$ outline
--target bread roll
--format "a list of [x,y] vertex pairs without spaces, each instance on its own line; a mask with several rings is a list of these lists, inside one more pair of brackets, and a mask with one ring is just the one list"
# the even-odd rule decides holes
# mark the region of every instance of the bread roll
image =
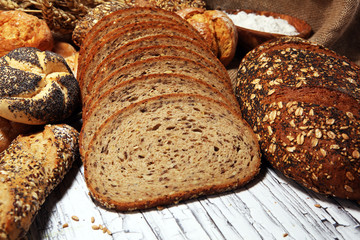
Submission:
[[197,29],[202,36],[208,44],[213,53],[219,58],[222,63],[226,66],[231,62],[235,55],[237,46],[238,36],[236,27],[232,21],[224,12],[217,10],[207,10],[200,8],[186,8],[176,12],[176,13],[185,19],[196,29]]
[[18,239],[26,234],[35,216],[49,194],[58,184],[71,167],[73,162],[78,156],[78,131],[67,125],[47,125],[42,132],[29,135],[22,135],[17,137],[6,150],[0,154],[0,239]]
[[68,117],[77,110],[80,104],[80,90],[77,81],[63,57],[52,52],[39,50],[34,48],[19,48],[0,58],[0,79],[2,83],[0,86],[0,116],[11,121],[34,125],[60,121]]
[[5,55],[12,50],[22,47],[33,47],[37,48],[41,50],[51,50],[53,46],[53,37],[51,31],[44,20],[40,19],[35,16],[25,13],[26,12],[15,10],[17,11],[6,11],[0,12],[0,57]]
[[284,37],[264,44],[248,53],[240,64],[237,78],[236,93],[244,117],[250,124],[258,135],[262,151],[271,164],[286,175],[306,187],[320,193],[349,199],[360,200],[360,81],[360,68],[349,60],[322,46],[316,45],[299,38]]
[[14,140],[19,134],[23,134],[28,132],[32,130],[33,126],[25,124],[13,122],[6,119],[0,117],[0,152],[4,151],[10,144],[12,140]]
[[69,43],[68,42],[56,41],[52,50],[52,52],[58,54],[63,57],[68,65],[72,71],[75,77],[77,73],[78,61],[78,56],[79,54],[75,47],[73,46]]

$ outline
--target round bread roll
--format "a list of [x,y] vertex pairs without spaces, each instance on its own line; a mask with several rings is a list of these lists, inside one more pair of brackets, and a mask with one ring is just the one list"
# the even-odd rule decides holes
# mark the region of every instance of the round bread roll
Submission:
[[65,60],[72,71],[75,77],[77,73],[78,61],[78,56],[79,54],[77,50],[69,43],[60,41],[56,41],[52,50],[52,52],[53,52],[62,56]]
[[1,117],[0,118],[0,152],[8,148],[8,147],[12,141],[13,140],[20,134],[22,134],[27,133],[33,129],[33,126],[25,124],[13,122],[8,120]]
[[41,50],[51,50],[53,46],[53,37],[51,31],[45,21],[35,16],[26,13],[22,11],[16,11],[4,11],[0,12],[0,57],[5,55],[12,50],[17,48],[24,47],[33,47],[37,48]]
[[238,40],[238,36],[236,27],[230,18],[223,12],[219,10],[207,10],[200,8],[185,8],[176,12],[177,14],[188,21],[195,29],[197,29],[204,39],[205,39],[213,53],[217,56],[222,63],[226,66],[231,62],[235,55]]
[[76,111],[80,104],[80,89],[77,81],[63,57],[50,51],[41,51],[35,48],[19,48],[10,52],[6,55],[0,58],[0,80],[2,83],[0,86],[0,116],[11,121],[34,125],[58,122],[68,117]]

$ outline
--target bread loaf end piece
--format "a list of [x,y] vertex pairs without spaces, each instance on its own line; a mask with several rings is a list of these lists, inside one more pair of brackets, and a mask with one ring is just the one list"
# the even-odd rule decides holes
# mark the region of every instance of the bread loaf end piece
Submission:
[[18,239],[26,234],[35,216],[49,194],[58,184],[71,167],[73,162],[78,156],[78,132],[70,126],[61,124],[63,125],[46,125],[42,132],[29,135],[21,135],[16,138],[7,149],[0,154],[0,177],[1,181],[0,188],[0,239]]
[[359,136],[360,128],[360,68],[349,60],[324,47],[297,38],[295,39],[279,39],[266,43],[255,50],[249,55],[250,59],[244,58],[239,67],[236,89],[236,94],[240,104],[242,113],[260,139],[260,145],[265,157],[276,168],[289,177],[308,188],[320,193],[349,199],[360,200],[360,140]]
[[206,97],[184,94],[172,94],[148,99],[134,104],[114,114],[98,129],[89,145],[89,149],[85,157],[85,176],[88,188],[93,197],[106,207],[125,211],[148,208],[175,203],[207,194],[212,194],[231,190],[242,186],[249,181],[259,172],[260,160],[259,146],[256,137],[245,121],[235,112],[226,105]]

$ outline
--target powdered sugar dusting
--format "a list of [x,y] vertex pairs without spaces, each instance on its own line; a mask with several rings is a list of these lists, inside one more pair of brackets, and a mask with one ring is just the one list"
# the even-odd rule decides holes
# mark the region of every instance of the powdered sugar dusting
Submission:
[[254,30],[265,32],[278,34],[289,35],[291,36],[300,34],[295,27],[290,24],[286,20],[279,18],[275,18],[271,16],[258,15],[253,13],[248,13],[241,11],[236,14],[228,14],[229,18],[233,21],[235,25],[241,27]]

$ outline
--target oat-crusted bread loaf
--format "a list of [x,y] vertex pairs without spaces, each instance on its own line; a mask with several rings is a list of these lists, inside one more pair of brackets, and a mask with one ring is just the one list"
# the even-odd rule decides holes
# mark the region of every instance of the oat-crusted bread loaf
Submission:
[[16,138],[7,149],[0,154],[0,177],[1,181],[0,188],[0,239],[19,239],[25,235],[29,228],[35,216],[49,194],[58,184],[71,167],[73,162],[78,156],[78,131],[67,125],[61,124],[59,125],[46,125],[42,132],[26,135],[21,135]]
[[197,41],[192,40],[188,38],[177,36],[170,36],[166,34],[161,34],[159,35],[153,35],[142,37],[132,41],[130,41],[119,48],[112,52],[97,66],[92,75],[87,77],[93,81],[98,81],[98,79],[103,79],[105,75],[109,75],[114,70],[113,66],[118,65],[117,61],[122,59],[122,55],[131,51],[141,48],[151,46],[159,46],[163,45],[181,47],[185,48],[186,53],[190,51],[197,53],[194,55],[200,55],[206,58],[206,61],[210,61],[207,67],[211,68],[215,70],[220,74],[224,76],[229,79],[230,82],[229,76],[227,71],[223,64],[220,63],[219,59],[215,57],[213,53],[205,46]]
[[[79,63],[79,68],[78,79],[82,88],[86,87],[87,82],[90,78],[89,76],[94,73],[96,66],[100,64],[110,53],[115,51],[123,46],[123,45],[142,37],[161,34],[166,34],[169,36],[180,36],[184,37],[201,42],[202,41],[201,37],[195,34],[190,32],[185,28],[178,23],[174,23],[162,21],[149,20],[151,21],[132,24],[126,26],[117,31],[115,34],[111,34],[105,38],[101,39],[101,41],[97,42],[97,45],[90,49],[85,56],[83,55],[80,56],[80,61],[83,63],[80,69],[80,62]],[[84,96],[85,93],[81,95]]]
[[360,84],[360,68],[349,60],[322,46],[314,44],[298,38],[281,38],[265,44],[249,53],[240,64],[237,79],[236,92],[244,118],[247,120],[259,137],[262,151],[271,164],[286,175],[308,188],[320,193],[356,200],[360,199]]
[[203,65],[188,58],[169,56],[161,56],[155,58],[139,60],[122,68],[117,69],[115,72],[101,81],[91,82],[95,84],[89,87],[89,94],[83,102],[87,103],[87,99],[102,95],[105,92],[110,88],[119,82],[149,74],[164,73],[176,73],[194,77],[203,81],[215,88],[225,96],[232,104],[232,109],[238,109],[238,103],[229,82],[220,77],[217,73],[207,68]]
[[143,76],[138,78],[134,78],[116,85],[94,100],[83,112],[83,122],[80,140],[81,140],[81,151],[86,151],[87,149],[88,143],[93,134],[106,119],[115,112],[126,107],[131,104],[145,99],[172,93],[178,93],[197,94],[209,97],[215,100],[223,102],[230,106],[231,104],[219,91],[208,84],[195,78],[189,76],[178,74],[163,73],[159,74],[152,74]]
[[170,94],[144,100],[134,104],[115,113],[100,126],[89,144],[89,149],[86,154],[84,164],[86,182],[92,196],[104,206],[121,210],[127,210],[143,209],[163,205],[175,203],[202,195],[223,192],[242,186],[254,177],[259,171],[260,159],[258,142],[248,124],[234,111],[224,104],[203,96],[186,94]]
[[0,78],[1,82],[0,89],[0,116],[11,121],[34,125],[60,121],[68,117],[77,110],[80,104],[80,91],[78,83],[63,57],[54,53],[47,51],[41,51],[35,48],[19,48],[10,52],[6,55],[0,58]]

